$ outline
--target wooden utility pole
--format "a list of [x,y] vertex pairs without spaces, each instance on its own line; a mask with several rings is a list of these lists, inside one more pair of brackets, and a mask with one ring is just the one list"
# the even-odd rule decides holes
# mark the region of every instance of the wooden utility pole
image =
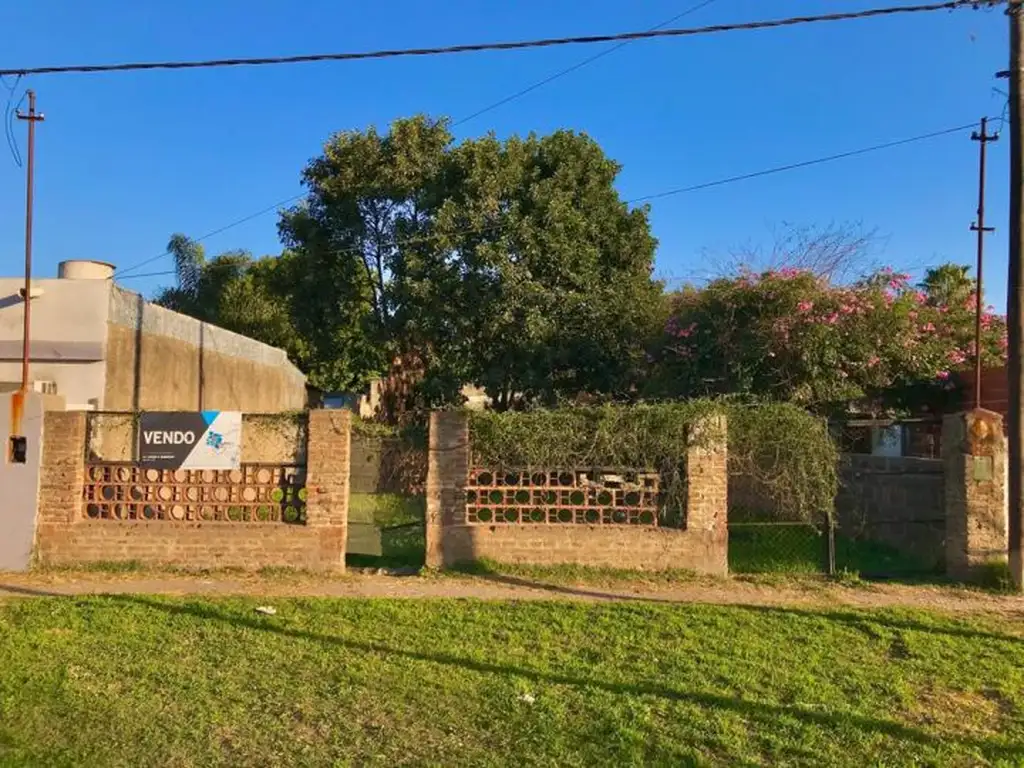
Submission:
[[1010,26],[1009,106],[1010,136],[1010,195],[1007,309],[1008,313],[1008,361],[1009,391],[1008,414],[1008,507],[1009,563],[1011,579],[1018,590],[1024,588],[1024,561],[1022,557],[1022,521],[1024,517],[1024,421],[1021,416],[1024,405],[1024,381],[1022,377],[1022,356],[1024,352],[1024,306],[1022,292],[1024,285],[1024,225],[1024,199],[1022,157],[1024,150],[1024,105],[1022,88],[1024,57],[1021,50],[1024,43],[1024,18],[1021,0],[1011,0],[1008,10]]
[[977,233],[976,287],[975,326],[975,356],[974,365],[975,387],[974,408],[982,408],[982,349],[981,342],[983,303],[983,277],[984,237],[986,233],[994,231],[994,227],[985,227],[985,199],[987,147],[988,142],[998,140],[998,134],[988,135],[987,130],[987,117],[982,117],[980,123],[980,131],[972,133],[972,140],[979,142],[979,186],[977,220],[971,226],[971,230]]
[[33,89],[26,92],[28,103],[28,113],[17,112],[17,118],[28,122],[27,173],[25,240],[25,271],[23,339],[21,389],[22,393],[27,392],[29,384],[31,294],[33,215],[34,187],[35,124],[45,119],[44,115],[36,113],[36,99]]

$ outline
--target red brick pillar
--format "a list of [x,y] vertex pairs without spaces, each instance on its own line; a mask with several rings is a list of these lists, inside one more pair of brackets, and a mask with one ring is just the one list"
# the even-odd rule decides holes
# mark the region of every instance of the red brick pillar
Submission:
[[943,420],[942,451],[945,490],[944,497],[946,529],[946,568],[948,576],[961,581],[983,581],[991,578],[993,568],[999,569],[1007,560],[1008,546],[1008,526],[1006,500],[1006,446],[1001,415],[981,409],[963,413],[947,415]]
[[705,566],[702,570],[724,574],[728,572],[728,479],[727,456],[727,423],[725,415],[710,415],[694,423],[691,427],[686,451],[687,481],[686,533],[704,538],[703,560]]
[[72,525],[82,520],[83,498],[85,475],[86,414],[82,412],[46,411],[43,416],[42,449],[39,483],[35,541],[35,555],[42,563],[53,560],[55,554],[66,552]]
[[82,506],[85,471],[86,413],[81,411],[45,411],[44,416],[42,457],[39,493],[39,523],[73,523],[82,519]]
[[470,467],[470,455],[468,415],[463,411],[433,412],[430,417],[428,451],[428,469],[426,487],[426,566],[436,568],[471,558],[473,553],[464,551],[463,540],[453,528],[465,525],[465,487]]
[[321,529],[321,565],[344,570],[348,517],[351,439],[351,413],[344,410],[313,410],[309,412],[306,479],[307,499],[306,509],[308,526]]

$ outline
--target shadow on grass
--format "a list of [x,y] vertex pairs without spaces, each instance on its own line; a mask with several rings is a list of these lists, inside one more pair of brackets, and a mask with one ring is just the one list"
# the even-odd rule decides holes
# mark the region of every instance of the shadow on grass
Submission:
[[592,590],[577,587],[560,585],[534,579],[506,574],[494,569],[485,562],[477,561],[457,564],[450,568],[453,572],[501,584],[575,597],[581,597],[606,601],[669,603],[674,602],[667,598],[653,597]]
[[[442,652],[427,653],[383,644],[351,640],[336,636],[288,627],[272,621],[225,613],[210,605],[166,603],[140,596],[124,595],[107,595],[104,599],[135,604],[173,615],[189,615],[200,619],[224,622],[238,627],[275,634],[293,639],[331,645],[350,651],[393,656],[490,674],[510,675],[542,683],[597,688],[615,694],[657,697],[672,701],[680,701],[711,709],[726,710],[774,727],[780,718],[793,718],[805,724],[835,729],[853,727],[866,732],[885,735],[919,744],[940,746],[950,741],[982,750],[990,757],[1019,759],[1023,745],[995,743],[991,740],[963,736],[951,737],[934,735],[895,721],[848,713],[820,712],[801,707],[765,703],[705,692],[681,690],[649,681],[624,683],[552,673],[509,664],[480,661]],[[763,608],[758,610],[807,615],[817,614],[783,609]],[[932,632],[938,628],[921,625],[915,628]],[[825,612],[818,615],[835,620],[840,618]],[[987,634],[1002,639],[1019,639]]]
[[[886,609],[873,609],[877,612],[868,613],[856,610],[810,610],[773,606],[737,605],[730,607],[755,613],[791,615],[797,617],[815,617],[848,625],[875,639],[880,639],[878,627],[894,630],[902,630],[974,640],[989,640],[1024,645],[1024,636],[1010,635],[966,627],[936,626],[883,612]],[[1020,618],[1024,618],[1024,609],[1022,609]]]

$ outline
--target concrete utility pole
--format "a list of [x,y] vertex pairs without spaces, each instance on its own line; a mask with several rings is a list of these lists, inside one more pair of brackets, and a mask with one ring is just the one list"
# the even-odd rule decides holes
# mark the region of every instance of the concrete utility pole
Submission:
[[1024,20],[1021,0],[1011,0],[1008,10],[1010,30],[1009,105],[1010,135],[1010,198],[1008,276],[1008,359],[1009,391],[1008,416],[1008,507],[1009,559],[1010,575],[1017,590],[1024,588],[1024,561],[1022,557],[1022,521],[1024,517],[1024,422],[1021,417],[1024,404],[1024,381],[1022,377],[1022,355],[1024,351],[1024,306],[1022,292],[1024,285],[1024,223],[1022,157],[1024,150],[1024,105],[1022,87],[1024,56],[1021,49],[1024,44]]
[[998,134],[991,135],[987,134],[987,117],[982,117],[980,123],[980,131],[972,133],[972,141],[979,141],[979,189],[977,215],[977,221],[971,225],[971,230],[977,233],[976,293],[975,320],[975,389],[974,408],[981,408],[982,398],[982,354],[981,341],[983,302],[983,274],[984,234],[994,231],[994,227],[985,227],[985,198],[987,147],[988,142],[998,140]]
[[25,115],[18,111],[17,118],[28,122],[27,175],[25,240],[25,270],[23,340],[21,390],[24,394],[28,390],[29,380],[31,298],[32,248],[34,184],[35,124],[45,119],[44,115],[36,113],[36,98],[33,89],[26,92],[28,103],[28,111]]

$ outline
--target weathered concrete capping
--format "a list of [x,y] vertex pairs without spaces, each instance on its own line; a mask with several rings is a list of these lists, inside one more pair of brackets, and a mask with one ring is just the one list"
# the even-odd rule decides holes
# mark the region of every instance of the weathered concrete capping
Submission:
[[946,567],[948,576],[961,581],[976,581],[990,578],[992,567],[1006,562],[1008,538],[1006,471],[1007,448],[1001,416],[994,411],[978,410],[944,416],[942,439],[942,460],[945,477]]

